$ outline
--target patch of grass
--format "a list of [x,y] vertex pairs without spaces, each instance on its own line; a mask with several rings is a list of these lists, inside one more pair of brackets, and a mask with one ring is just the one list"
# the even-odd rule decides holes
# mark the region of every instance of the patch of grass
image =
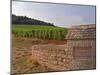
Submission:
[[38,67],[39,66],[41,65],[37,62],[36,63],[34,59],[34,62],[32,62],[33,60],[28,59],[31,57],[25,56],[20,58],[19,58],[17,62],[13,65],[13,69],[16,69],[18,73],[22,73],[27,72],[33,69],[34,68]]

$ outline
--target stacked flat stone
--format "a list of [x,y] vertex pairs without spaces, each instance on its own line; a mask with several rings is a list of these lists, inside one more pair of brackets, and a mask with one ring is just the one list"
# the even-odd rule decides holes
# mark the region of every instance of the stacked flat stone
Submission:
[[95,39],[96,37],[96,26],[94,25],[82,25],[78,26],[74,26],[70,28],[67,36],[66,35],[66,39]]

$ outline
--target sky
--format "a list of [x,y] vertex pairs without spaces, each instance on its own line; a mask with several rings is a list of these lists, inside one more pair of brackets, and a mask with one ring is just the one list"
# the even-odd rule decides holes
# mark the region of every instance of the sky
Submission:
[[43,21],[52,23],[57,26],[64,27],[68,27],[76,25],[80,25],[91,24],[95,24],[95,16],[96,12],[95,10],[95,6],[83,5],[79,5],[63,4],[57,4],[45,3],[29,2],[28,2],[12,1],[12,14],[14,14],[18,16],[26,16],[31,18],[38,19]]

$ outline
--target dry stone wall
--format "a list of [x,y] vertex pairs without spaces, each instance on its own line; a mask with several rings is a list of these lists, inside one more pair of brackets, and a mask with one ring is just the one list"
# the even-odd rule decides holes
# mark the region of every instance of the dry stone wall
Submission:
[[54,45],[48,44],[50,45],[37,45],[33,46],[32,50],[33,48],[32,53],[34,54],[32,54],[35,59],[41,64],[44,66],[47,66],[48,68],[52,68],[51,69],[56,71],[57,70],[69,70],[75,68],[77,63],[76,62],[74,66],[73,62],[74,64],[74,60],[72,59],[73,57],[73,55],[71,51],[67,51],[66,53],[66,44],[64,45]]
[[54,71],[68,70],[85,69],[95,69],[96,67],[96,43],[95,30],[96,32],[95,27],[95,25],[84,25],[86,26],[82,25],[84,26],[77,26],[70,28],[67,37],[66,35],[67,42],[66,40],[66,44],[62,45],[47,44],[45,45],[36,45],[32,46],[32,57],[40,63],[41,65],[46,66]]

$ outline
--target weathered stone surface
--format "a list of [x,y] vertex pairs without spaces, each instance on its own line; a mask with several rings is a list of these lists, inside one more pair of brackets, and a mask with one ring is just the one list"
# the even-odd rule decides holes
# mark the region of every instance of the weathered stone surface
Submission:
[[96,33],[96,29],[95,25],[81,25],[79,26],[75,26],[69,29],[68,36],[67,34],[66,39],[95,39],[96,38],[96,34],[94,33]]

